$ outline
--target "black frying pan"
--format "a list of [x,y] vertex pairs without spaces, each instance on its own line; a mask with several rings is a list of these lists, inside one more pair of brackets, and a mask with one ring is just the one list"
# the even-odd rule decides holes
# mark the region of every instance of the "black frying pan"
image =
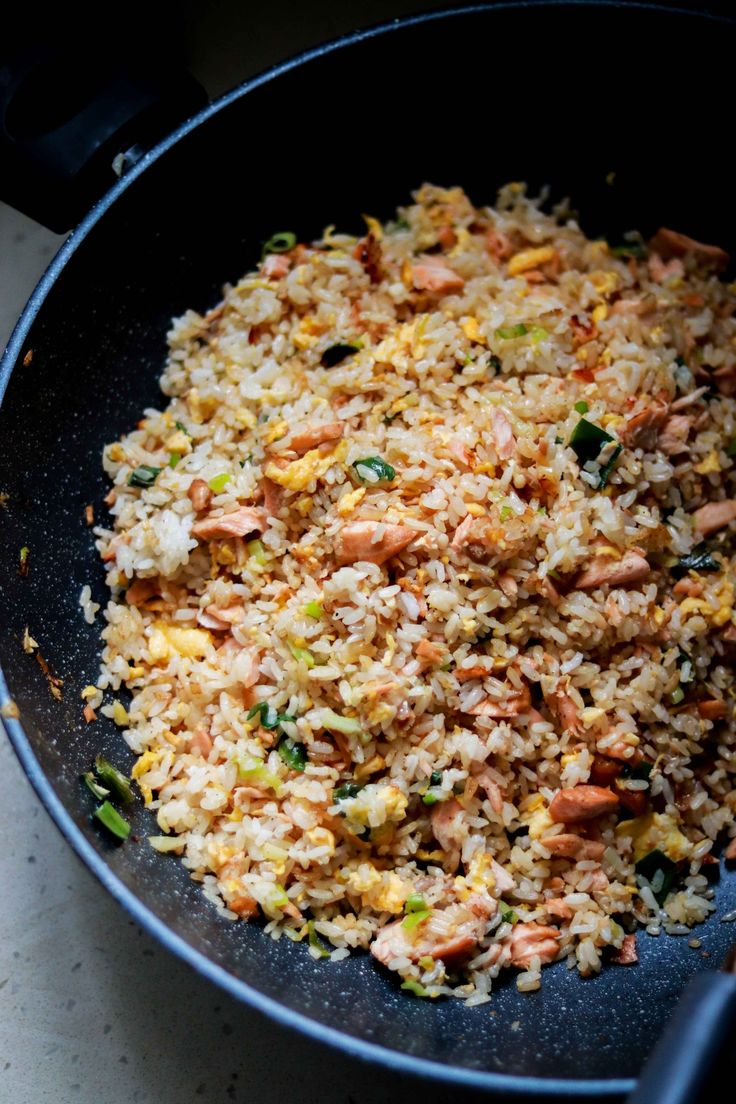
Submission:
[[[365,955],[325,967],[289,941],[272,942],[254,925],[232,925],[219,919],[178,862],[156,857],[144,841],[155,823],[141,807],[134,813],[134,836],[121,848],[109,846],[89,823],[89,802],[77,779],[99,749],[126,769],[133,761],[112,724],[82,724],[79,691],[97,674],[99,626],[86,626],[77,605],[81,586],[90,581],[95,599],[105,602],[104,576],[82,516],[87,502],[104,518],[101,446],[135,423],[145,405],[156,405],[168,320],[190,306],[203,310],[217,301],[221,284],[248,269],[271,231],[288,227],[307,239],[328,223],[358,230],[362,210],[384,217],[423,180],[463,184],[477,202],[493,201],[496,186],[513,178],[551,186],[553,197],[572,196],[588,233],[615,236],[634,226],[651,233],[660,223],[736,248],[731,176],[723,167],[731,145],[726,113],[733,91],[734,23],[646,5],[510,4],[436,14],[365,33],[308,53],[244,85],[187,123],[142,160],[87,214],[46,273],[16,328],[1,366],[0,489],[11,495],[0,515],[0,698],[16,701],[21,719],[5,719],[8,734],[41,800],[79,855],[138,922],[182,958],[235,996],[320,1040],[384,1065],[505,1094],[616,1097],[629,1090],[688,977],[724,957],[731,930],[716,917],[697,930],[700,951],[677,938],[640,939],[641,962],[585,981],[561,964],[546,970],[541,992],[520,996],[511,977],[500,984],[490,1005],[468,1010],[460,1002],[412,1000]],[[65,684],[61,702],[52,699],[39,665],[20,648],[26,625]],[[718,888],[719,914],[734,906],[736,880],[724,873]],[[29,578],[17,574],[18,551],[24,544],[32,549]]]

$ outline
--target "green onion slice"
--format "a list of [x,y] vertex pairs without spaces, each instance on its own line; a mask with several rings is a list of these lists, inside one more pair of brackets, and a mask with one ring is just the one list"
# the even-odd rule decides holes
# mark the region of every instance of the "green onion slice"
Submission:
[[333,794],[333,801],[340,801],[356,797],[360,792],[362,787],[358,783],[346,782],[334,789]]
[[510,340],[522,337],[528,334],[528,328],[523,322],[509,327],[500,327],[495,330],[495,336],[502,340]]
[[659,905],[663,905],[677,877],[677,865],[666,855],[658,849],[654,849],[637,862],[635,866],[636,872],[647,880]]
[[107,829],[113,836],[122,841],[127,839],[131,830],[130,825],[120,814],[109,801],[105,801],[93,812],[93,817]]
[[598,426],[581,417],[571,435],[569,444],[574,450],[581,464],[597,459],[604,444],[615,439],[611,435]]
[[297,242],[296,235],[292,232],[277,232],[267,241],[263,244],[262,257],[265,257],[267,254],[282,253],[288,252],[296,246]]
[[134,794],[129,779],[101,755],[97,755],[94,765],[94,771],[101,783],[112,792],[113,796],[128,805],[134,801]]
[[318,952],[320,958],[328,958],[330,955],[330,951],[327,945],[316,930],[314,920],[310,920],[307,925],[308,933],[308,943],[311,948]]
[[360,482],[367,484],[376,484],[382,482],[392,482],[396,476],[395,469],[380,457],[376,456],[355,461],[352,465]]
[[284,762],[292,769],[298,772],[303,772],[308,759],[307,751],[305,746],[288,736],[283,736],[277,746],[278,753]]
[[321,357],[321,365],[326,368],[331,368],[336,366],[355,353],[359,351],[362,346],[360,344],[342,343],[336,343],[324,350]]
[[149,487],[154,484],[159,473],[164,469],[147,465],[140,465],[133,470],[130,474],[127,481],[129,486],[144,487]]
[[96,799],[102,801],[110,795],[110,790],[100,785],[95,779],[93,771],[83,773],[80,777],[81,781],[84,783]]

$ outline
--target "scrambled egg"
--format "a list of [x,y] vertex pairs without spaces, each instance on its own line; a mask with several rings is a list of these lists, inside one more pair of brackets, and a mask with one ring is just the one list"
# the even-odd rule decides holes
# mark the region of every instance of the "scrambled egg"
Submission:
[[207,630],[180,627],[166,622],[157,621],[152,624],[152,631],[149,641],[149,651],[153,660],[166,660],[174,653],[190,658],[200,658],[204,656],[212,642],[211,634]]
[[396,785],[383,783],[373,783],[365,786],[356,797],[344,800],[340,804],[350,830],[359,835],[366,827],[375,828],[388,822],[400,822],[404,817],[408,802],[407,798]]
[[606,296],[617,290],[619,283],[619,278],[617,273],[610,271],[596,270],[590,273],[588,277],[593,286],[601,296]]
[[722,471],[717,452],[714,448],[704,459],[694,466],[693,470],[699,474],[704,475]]
[[519,817],[520,822],[528,827],[530,838],[535,839],[540,839],[552,828],[553,822],[547,810],[544,799],[541,795],[536,795],[528,801],[526,807]]
[[692,597],[685,598],[680,604],[680,611],[683,617],[693,613],[699,613],[715,627],[722,627],[732,619],[734,598],[734,587],[733,583],[724,578],[716,589],[715,594],[719,604],[716,610],[710,601]]
[[509,259],[507,272],[509,276],[513,277],[551,261],[555,258],[556,254],[554,247],[548,245],[537,248],[532,248],[518,252]]
[[352,512],[366,495],[366,487],[359,487],[352,491],[342,495],[337,505],[337,511],[340,516],[346,516]]
[[303,491],[313,480],[323,476],[332,465],[341,461],[346,457],[349,445],[343,439],[331,453],[324,455],[319,448],[308,451],[304,456],[288,465],[284,468],[280,468],[272,462],[267,465],[264,474],[275,482],[292,491]]
[[692,849],[692,844],[679,830],[676,819],[669,814],[649,812],[637,818],[622,821],[615,827],[616,836],[631,836],[633,843],[634,857],[637,862],[654,849],[658,849],[675,862],[688,858]]
[[477,319],[470,317],[461,323],[461,328],[466,337],[471,341],[477,343],[484,343],[485,339],[479,328]]
[[147,750],[140,756],[134,765],[131,774],[131,778],[137,782],[145,804],[147,806],[151,803],[153,796],[151,787],[140,781],[141,777],[156,767],[160,762],[165,753],[163,749],[156,750]]

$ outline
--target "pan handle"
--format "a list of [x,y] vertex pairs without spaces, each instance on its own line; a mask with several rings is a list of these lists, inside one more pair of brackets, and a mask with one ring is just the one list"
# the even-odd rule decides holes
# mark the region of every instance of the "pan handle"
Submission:
[[191,75],[164,60],[161,66],[130,64],[126,59],[102,52],[75,56],[67,50],[44,45],[20,52],[0,63],[0,198],[54,231],[63,232],[74,226],[86,211],[139,156],[208,102],[205,91]]
[[685,990],[671,1019],[645,1067],[634,1092],[629,1096],[627,1104],[698,1104],[704,1084],[718,1061],[733,1050],[736,1027],[736,974],[708,971],[693,978]]

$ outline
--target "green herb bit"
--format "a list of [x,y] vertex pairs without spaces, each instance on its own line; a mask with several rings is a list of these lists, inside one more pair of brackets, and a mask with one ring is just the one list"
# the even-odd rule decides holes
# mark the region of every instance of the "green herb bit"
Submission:
[[362,735],[361,725],[357,718],[347,717],[342,717],[329,708],[325,708],[321,712],[320,722],[324,729],[331,731],[338,731],[348,735]]
[[324,611],[322,606],[317,601],[310,601],[305,606],[303,611],[305,615],[315,620],[318,620],[322,618]]
[[621,773],[621,778],[628,778],[640,780],[648,780],[652,770],[653,764],[643,761],[634,766],[628,763],[624,764]]
[[597,459],[604,444],[615,439],[611,435],[598,426],[581,417],[570,437],[569,444],[574,450],[581,464]]
[[296,718],[288,714],[281,714],[271,705],[265,701],[259,701],[249,711],[247,715],[247,719],[252,719],[258,714],[260,714],[259,722],[260,726],[270,731],[275,729],[285,722],[295,723]]
[[678,705],[683,701],[685,697],[685,693],[682,686],[678,686],[675,690],[671,692],[670,696],[670,700],[673,705]]
[[589,407],[587,403],[583,400],[575,403],[574,406],[574,410],[582,415],[589,411]]
[[282,783],[280,778],[266,767],[263,761],[253,757],[243,760],[235,758],[239,776],[243,779],[262,783],[270,787],[278,796],[281,790]]
[[376,456],[355,461],[352,465],[360,482],[366,484],[376,484],[382,482],[392,482],[396,477],[395,469],[380,457]]
[[296,235],[292,232],[277,232],[263,244],[262,253],[262,259],[269,254],[276,254],[289,252],[296,246],[297,242]]
[[105,801],[93,812],[93,817],[101,824],[115,837],[122,842],[127,839],[131,830],[130,825],[120,814],[109,801]]
[[437,786],[441,785],[442,781],[442,772],[438,770],[433,770],[430,776],[430,786]]
[[140,465],[131,472],[127,482],[129,486],[142,487],[149,487],[154,484],[159,473],[164,469],[147,465]]
[[549,336],[547,329],[541,326],[535,326],[530,330],[530,335],[534,344],[537,344]]
[[502,340],[510,340],[522,337],[528,334],[528,328],[523,322],[509,327],[500,327],[495,330],[495,336]]
[[609,248],[612,255],[621,258],[633,258],[639,260],[645,259],[648,255],[648,251],[646,246],[642,240],[631,240]]
[[98,784],[92,771],[84,772],[80,777],[81,781],[85,784],[94,797],[98,800],[102,801],[110,795],[110,790]]
[[336,343],[324,350],[320,361],[322,366],[326,368],[333,368],[360,350],[362,344],[354,343]]
[[428,907],[424,898],[421,894],[416,893],[410,895],[405,902],[405,914],[427,911]]
[[245,544],[250,557],[260,566],[265,566],[267,563],[267,557],[264,545],[260,540],[255,539]]
[[500,358],[494,354],[489,357],[489,367],[493,369],[497,373],[501,371],[502,365]]
[[406,979],[401,985],[401,989],[409,991],[418,997],[427,998],[431,996],[430,992],[420,983],[414,979]]
[[426,806],[430,806],[443,800],[440,796],[428,789],[422,796],[422,801]]
[[663,905],[677,877],[677,865],[659,849],[654,849],[637,862],[635,866],[636,872],[647,880],[659,905]]
[[182,458],[180,453],[176,452],[171,452],[168,463],[169,468],[174,469],[178,465]]
[[112,793],[114,797],[126,804],[133,803],[134,795],[129,779],[101,755],[97,755],[94,765],[94,771],[98,778]]
[[20,548],[18,574],[21,578],[25,578],[28,576],[30,565],[29,556],[30,558],[30,550],[28,546],[24,546]]
[[359,784],[351,782],[345,782],[333,790],[333,801],[340,801],[353,798],[357,796],[362,788]]
[[192,435],[184,424],[180,421],[175,421],[175,428],[180,431],[186,434],[186,436],[191,437]]
[[516,924],[518,921],[518,915],[515,910],[501,901],[499,904],[499,908],[503,922],[507,923]]
[[297,661],[305,664],[308,669],[315,667],[315,660],[313,654],[308,649],[289,643],[289,648],[293,656]]
[[308,946],[318,953],[318,957],[322,959],[330,957],[330,950],[326,944],[317,932],[315,928],[315,920],[310,920],[307,925],[308,933]]
[[617,445],[612,451],[607,461],[601,467],[599,473],[599,481],[598,488],[601,489],[606,486],[619,456],[623,450],[623,445]]
[[501,507],[500,513],[500,517],[501,521],[505,521],[509,519],[513,512],[510,506],[506,505]]
[[277,746],[278,753],[284,762],[292,769],[298,772],[303,772],[308,759],[306,747],[287,736],[283,736]]
[[209,480],[208,483],[209,488],[216,494],[222,493],[226,485],[232,479],[230,473],[221,473]]
[[688,554],[683,555],[672,570],[672,574],[679,579],[686,571],[693,570],[701,572],[708,572],[719,571],[721,567],[720,562],[714,558],[707,544],[701,542]]
[[402,922],[402,928],[408,931],[413,931],[430,916],[431,910],[426,909],[413,911],[404,918]]
[[555,444],[561,444],[565,443],[563,438],[559,436],[555,436],[554,441]]

